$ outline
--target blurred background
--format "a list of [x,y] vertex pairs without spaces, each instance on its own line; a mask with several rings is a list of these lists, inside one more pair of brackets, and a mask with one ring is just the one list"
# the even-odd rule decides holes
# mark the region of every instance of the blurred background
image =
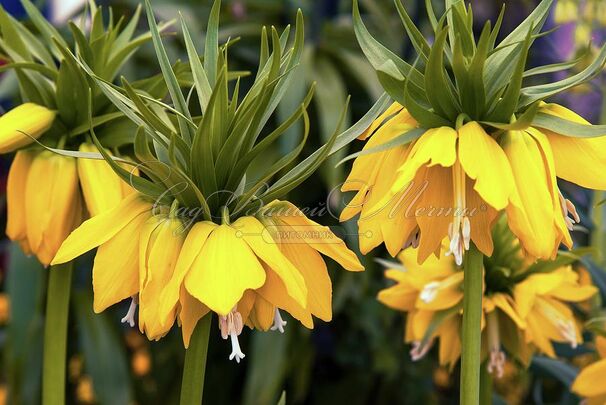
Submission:
[[[240,365],[227,360],[230,346],[221,340],[217,325],[213,325],[206,376],[205,404],[275,404],[284,390],[289,404],[454,404],[458,402],[458,368],[451,372],[437,366],[435,349],[425,358],[413,364],[403,341],[404,318],[376,301],[376,293],[385,286],[382,268],[374,258],[387,258],[387,253],[380,247],[364,258],[367,271],[350,275],[334,266],[329,269],[333,280],[333,323],[327,324],[317,320],[315,330],[308,330],[295,322],[289,322],[285,335],[245,331],[240,340],[247,357]],[[254,71],[257,63],[260,34],[262,25],[282,27],[293,21],[297,8],[302,8],[306,19],[306,47],[300,73],[303,80],[296,80],[279,108],[278,115],[287,116],[297,106],[313,81],[318,82],[312,107],[312,131],[305,156],[324,142],[333,132],[348,94],[352,96],[347,125],[361,118],[383,91],[356,42],[351,21],[351,0],[224,0],[221,18],[221,41],[242,37],[230,50],[232,70]],[[91,264],[91,255],[79,259],[71,303],[68,352],[68,397],[71,404],[170,404],[178,402],[184,351],[178,328],[159,342],[150,342],[137,330],[120,323],[128,301],[96,316],[92,311]],[[0,403],[38,404],[40,396],[42,337],[47,273],[34,259],[25,257],[17,247],[4,238],[0,247]],[[504,378],[496,381],[497,403],[518,404],[574,404],[579,402],[567,389],[579,367],[586,363],[585,348],[563,349],[558,354],[570,360],[560,362],[537,357],[528,371],[508,362]],[[593,7],[604,0],[559,0],[546,28],[559,27],[554,33],[536,42],[530,65],[554,63],[592,54],[592,47],[603,43],[606,7]],[[350,151],[343,151],[288,197],[300,207],[329,207],[334,214],[319,219],[346,239],[349,246],[357,250],[356,222],[341,224],[335,219],[348,198],[337,191],[349,168],[347,164],[333,167],[344,155],[361,147],[356,141]],[[372,35],[395,52],[408,59],[414,59],[414,49],[408,41],[392,0],[360,0],[364,19]],[[591,209],[602,197],[563,183],[559,186],[576,205],[582,217],[582,228],[574,234],[580,244],[592,244],[604,251],[606,221],[602,221],[603,209]],[[171,1],[153,0],[157,18],[167,21],[177,17],[179,10],[187,19],[200,49],[212,0]],[[604,122],[602,77],[574,90],[557,101],[572,108],[594,123]],[[84,1],[74,0],[36,1],[48,18],[65,33],[65,23],[81,13]],[[147,45],[122,72],[133,81],[159,72],[152,47]],[[536,0],[509,0],[502,32],[508,33],[536,6]],[[478,29],[489,19],[495,20],[504,0],[476,0],[471,2]],[[18,103],[16,81],[8,72],[0,77],[0,100],[3,111]],[[431,31],[425,12],[424,0],[406,0],[404,6],[429,38]],[[98,1],[114,9],[114,14],[131,16],[139,0]],[[169,35],[165,41],[172,61],[187,57],[178,35]],[[274,152],[278,157],[298,143],[299,131],[295,127]],[[18,19],[26,18],[18,0],[0,0],[0,4]],[[0,171],[2,205],[9,159],[2,156]],[[592,272],[596,284],[602,282],[599,257]],[[441,15],[443,2],[435,0],[434,7]],[[142,20],[140,30],[146,29],[146,22]]]

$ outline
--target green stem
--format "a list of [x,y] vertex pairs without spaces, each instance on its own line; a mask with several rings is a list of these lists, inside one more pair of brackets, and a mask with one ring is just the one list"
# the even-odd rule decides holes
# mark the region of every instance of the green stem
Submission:
[[204,380],[208,348],[209,336],[211,327],[212,313],[210,313],[198,321],[191,338],[190,343],[185,354],[185,362],[183,372],[180,402],[181,405],[200,405],[202,401],[204,384]]
[[493,382],[492,375],[488,371],[486,362],[481,365],[480,376],[480,405],[491,405],[492,403]]
[[47,405],[62,405],[66,403],[65,399],[66,381],[65,383],[66,368],[67,330],[68,323],[69,303],[73,266],[71,262],[66,264],[51,266],[50,271],[47,292],[47,297],[44,339],[43,368],[43,381],[42,404]]
[[479,404],[480,385],[481,329],[483,274],[483,256],[472,243],[469,250],[465,255],[464,266],[464,291],[462,337],[461,371],[460,390],[460,404],[475,405]]

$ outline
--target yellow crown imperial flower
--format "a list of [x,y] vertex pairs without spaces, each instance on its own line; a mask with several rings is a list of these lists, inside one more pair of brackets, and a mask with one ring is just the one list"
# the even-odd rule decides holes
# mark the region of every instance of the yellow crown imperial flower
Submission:
[[[112,81],[122,65],[137,47],[150,39],[149,33],[141,37],[131,38],[141,10],[123,27],[121,23],[104,24],[101,11],[91,2],[90,13],[91,25],[89,31],[84,31],[71,22],[69,26],[77,39],[70,45],[29,0],[21,0],[36,29],[35,33],[11,16],[0,6],[0,50],[9,57],[8,62],[2,69],[16,69],[23,99],[30,100],[0,117],[0,154],[18,151],[10,169],[7,190],[8,213],[6,234],[13,240],[18,242],[26,253],[36,255],[42,264],[48,265],[65,237],[86,218],[114,207],[132,190],[128,182],[122,181],[111,169],[86,134],[91,126],[97,127],[103,134],[100,143],[116,152],[122,146],[133,142],[116,134],[112,125],[124,116],[117,108],[109,107],[99,88],[90,85],[83,71],[68,57],[70,48],[86,54],[85,60],[96,60],[95,73],[106,80]],[[42,149],[40,145],[57,152],[56,157]]]
[[8,112],[0,117],[0,153],[9,153],[28,145],[41,136],[52,126],[56,112],[42,106],[32,103],[24,103]]
[[[204,64],[197,53],[184,20],[181,24],[189,59],[199,110],[191,111],[165,52],[149,1],[146,7],[155,49],[174,107],[169,106],[124,81],[122,93],[96,76],[86,61],[70,56],[122,111],[137,124],[134,145],[134,162],[116,161],[101,144],[95,130],[91,130],[92,140],[113,170],[137,190],[113,208],[89,219],[71,233],[54,257],[53,264],[65,263],[97,247],[93,271],[94,311],[99,312],[129,297],[132,302],[123,321],[134,326],[137,306],[139,328],[150,339],[159,339],[169,331],[176,321],[181,326],[184,345],[188,348],[200,319],[217,314],[221,336],[231,341],[232,349],[229,358],[238,362],[245,356],[238,339],[245,325],[255,329],[284,331],[286,323],[282,310],[309,328],[313,327],[313,315],[325,321],[331,321],[332,287],[323,255],[331,258],[347,270],[362,271],[363,267],[354,253],[328,228],[313,221],[291,203],[279,199],[311,175],[334,149],[359,135],[378,114],[377,107],[355,129],[340,137],[337,128],[327,144],[298,164],[293,161],[303,150],[309,131],[307,108],[313,95],[313,87],[290,117],[271,132],[261,135],[267,123],[287,89],[302,53],[304,36],[302,13],[298,12],[293,41],[289,41],[290,27],[281,35],[274,29],[262,31],[262,52],[259,70],[247,94],[239,94],[239,79],[232,88],[228,83],[232,74],[228,72],[227,45],[219,46],[217,38],[220,1],[213,5],[207,31]],[[301,142],[295,149],[275,161],[265,165],[253,182],[247,179],[251,163],[267,160],[266,149],[299,120],[303,121]],[[125,168],[125,164],[139,169],[141,175]],[[274,182],[274,178],[293,164],[291,168]]]
[[[552,342],[566,343],[574,348],[582,342],[581,331],[570,304],[586,301],[598,291],[593,285],[581,285],[577,274],[567,262],[538,262],[530,265],[528,260],[523,260],[517,241],[502,234],[493,258],[484,258],[484,288],[482,304],[482,340],[487,342],[481,351],[489,372],[501,377],[504,369],[506,352],[527,366],[533,353],[537,351],[551,357],[556,357]],[[442,365],[454,367],[461,354],[461,339],[460,332],[462,313],[464,271],[458,269],[452,257],[430,258],[421,266],[417,262],[417,251],[408,248],[398,256],[402,264],[392,264],[385,274],[388,279],[395,281],[394,285],[381,291],[378,296],[379,301],[392,308],[406,313],[405,341],[412,344],[411,354],[412,360],[418,360],[428,352],[435,341],[439,341],[439,360]]]
[[[591,79],[606,62],[606,46],[601,49],[595,61],[575,75],[559,82],[524,87],[524,78],[570,68],[571,64],[551,65],[525,70],[527,55],[547,16],[552,1],[544,0],[529,17],[497,46],[496,39],[504,13],[492,29],[489,21],[476,43],[473,36],[471,12],[465,8],[461,0],[447,1],[448,11],[438,22],[432,10],[428,10],[436,35],[435,41],[430,46],[414,25],[401,3],[395,1],[403,23],[418,53],[421,69],[406,63],[371,37],[363,24],[356,4],[354,8],[354,27],[361,46],[387,92],[396,102],[375,121],[361,138],[367,140],[363,150],[345,159],[356,158],[351,172],[341,190],[358,192],[340,215],[343,221],[359,214],[360,246],[364,253],[384,242],[392,256],[408,246],[419,247],[418,261],[422,262],[433,253],[439,256],[444,249],[460,265],[472,242],[486,257],[493,253],[491,230],[499,212],[506,212],[510,227],[519,240],[525,252],[536,258],[547,259],[555,257],[560,243],[572,248],[570,232],[579,219],[573,204],[562,196],[555,180],[559,177],[589,188],[606,189],[606,178],[598,173],[606,171],[606,126],[593,126],[572,111],[556,104],[546,104],[543,100]],[[450,241],[443,250],[442,240],[447,237]]]
[[[331,321],[331,284],[322,254],[332,258],[349,271],[364,270],[357,258],[333,232],[309,219],[290,203],[278,201],[271,203],[256,216],[244,216],[231,223],[216,224],[207,220],[188,225],[174,213],[155,213],[156,208],[138,194],[132,194],[113,209],[87,220],[66,239],[54,259],[53,264],[65,263],[98,246],[93,269],[94,311],[99,312],[128,297],[133,297],[133,306],[139,304],[139,327],[152,339],[158,339],[169,331],[178,315],[183,331],[183,339],[187,347],[196,322],[211,310],[219,315],[223,332],[230,336],[236,329],[230,326],[234,316],[245,324],[265,331],[273,326],[283,331],[279,309],[285,310],[309,328],[313,327],[312,314],[325,321]],[[134,309],[122,321],[134,324]]]

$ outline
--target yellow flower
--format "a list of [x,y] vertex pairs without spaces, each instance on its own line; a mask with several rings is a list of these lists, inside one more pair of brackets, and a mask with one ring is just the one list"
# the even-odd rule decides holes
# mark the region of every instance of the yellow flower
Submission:
[[[573,347],[582,341],[576,320],[568,303],[584,301],[597,292],[596,287],[579,285],[577,275],[568,265],[547,273],[523,275],[527,267],[503,269],[503,263],[491,262],[488,257],[485,262],[482,325],[483,341],[488,343],[482,347],[482,358],[487,360],[488,371],[501,377],[505,363],[504,349],[527,366],[534,349],[551,356],[555,356],[551,341],[570,343]],[[429,257],[423,265],[418,264],[416,251],[408,248],[398,256],[403,265],[386,270],[386,277],[397,283],[380,292],[378,298],[383,304],[407,314],[405,337],[405,342],[412,343],[411,358],[416,361],[428,352],[435,340],[439,341],[439,360],[441,365],[453,367],[460,356],[461,348],[460,328],[462,317],[463,283],[464,272],[458,270],[452,257]]]
[[24,103],[0,117],[0,153],[7,153],[12,152],[24,146],[28,145],[45,133],[51,126],[57,113],[42,106],[32,103]]
[[[116,206],[128,193],[132,192],[132,188],[117,177],[105,161],[95,161],[88,159],[78,159],[55,154],[49,151],[29,150],[20,150],[16,154],[10,169],[7,184],[7,221],[6,234],[12,240],[18,242],[25,253],[36,255],[42,264],[47,266],[68,234],[81,224],[82,220],[89,215],[96,215]],[[80,151],[92,152],[96,150],[91,145],[83,144]],[[84,207],[88,209],[89,214],[86,213]]]
[[[511,228],[528,254],[536,258],[554,258],[561,242],[571,248],[572,242],[569,231],[580,220],[572,203],[562,197],[556,182],[556,176],[586,187],[600,189],[606,188],[606,178],[601,174],[606,168],[606,162],[602,152],[606,146],[606,137],[590,138],[572,138],[549,131],[532,128],[490,135],[476,122],[469,122],[457,130],[447,127],[429,129],[412,143],[358,157],[342,190],[358,192],[341,214],[341,221],[359,214],[360,240],[361,251],[365,253],[383,242],[392,255],[409,246],[419,247],[419,263],[433,253],[440,254],[444,237],[450,237],[447,253],[454,255],[457,264],[461,265],[464,252],[472,241],[484,255],[491,256],[493,244],[490,232],[499,212],[505,211]],[[370,138],[363,149],[369,149],[385,143],[417,125],[406,109],[395,104],[371,126],[365,136]],[[555,104],[546,104],[541,107],[542,112],[584,124],[589,124],[570,110]]]
[[[95,216],[112,208],[119,204],[125,196],[133,191],[132,187],[123,181],[116,175],[107,162],[103,160],[89,159],[77,159],[78,165],[78,173],[83,196],[88,210],[91,216]],[[95,145],[88,143],[84,143],[80,145],[79,151],[87,153],[97,153],[98,149]]]
[[606,338],[598,335],[595,340],[596,349],[601,359],[586,367],[579,373],[572,386],[571,390],[580,396],[586,398],[587,405],[603,405],[606,401],[606,388],[603,383],[603,378],[606,372]]
[[218,313],[222,336],[232,338],[232,357],[239,361],[243,356],[237,338],[245,324],[263,330],[273,327],[283,332],[284,323],[278,309],[285,310],[309,328],[313,327],[312,315],[326,321],[332,318],[331,304],[332,286],[321,253],[332,258],[348,270],[360,272],[363,268],[354,253],[326,227],[321,226],[307,218],[300,210],[288,202],[274,201],[254,216],[244,216],[231,223],[225,222],[220,225],[207,221],[196,222],[192,225],[178,215],[178,209],[171,208],[170,212],[161,212],[136,193],[127,197],[115,208],[86,221],[68,237],[54,259],[53,264],[64,263],[98,246],[93,271],[94,309],[97,313],[128,297],[134,297],[129,312],[123,320],[134,324],[135,305],[139,305],[139,327],[153,340],[166,334],[178,316],[186,348],[197,321],[211,311]]
[[[554,22],[557,24],[563,24],[577,21],[579,15],[579,11],[580,7],[576,0],[557,0],[554,10]],[[586,11],[587,9],[590,7],[586,7]]]

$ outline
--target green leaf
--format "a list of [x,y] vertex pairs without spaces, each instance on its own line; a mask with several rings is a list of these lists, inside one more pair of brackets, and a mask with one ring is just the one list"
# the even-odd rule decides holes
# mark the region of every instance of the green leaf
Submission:
[[[487,60],[486,64],[485,81],[488,85],[487,90],[488,98],[491,99],[498,91],[501,88],[508,83],[515,65],[509,63],[520,51],[522,47],[522,41],[526,38],[528,31],[532,28],[533,37],[540,32],[548,16],[553,0],[542,0],[529,16],[512,31],[499,45],[503,49],[492,54]],[[512,47],[507,45],[516,43]]]
[[333,148],[339,135],[340,128],[346,116],[349,103],[349,97],[342,111],[340,117],[338,124],[330,140],[322,147],[309,157],[292,169],[284,176],[270,187],[267,190],[260,198],[265,202],[269,202],[282,196],[300,184],[313,174],[317,169],[333,152]]
[[180,18],[183,35],[188,55],[188,57],[194,80],[196,90],[200,104],[202,113],[204,113],[210,99],[212,91],[210,84],[205,72],[186,24],[181,14],[180,13]]
[[[155,51],[165,80],[170,94],[176,109],[179,112],[191,121],[191,116],[189,110],[175,74],[169,61],[168,56],[162,42],[159,30],[154,17],[152,8],[149,0],[145,0],[145,6]],[[186,119],[178,116],[178,120],[180,133],[184,140],[190,145],[194,137],[194,131]]]
[[410,129],[410,125],[402,125],[402,133],[389,141],[371,148],[360,151],[349,155],[337,163],[338,166],[348,161],[356,158],[360,156],[368,155],[385,151],[400,146],[405,145],[421,137],[427,130],[423,128],[418,128]]
[[527,87],[522,89],[518,107],[524,107],[536,101],[545,99],[589,81],[601,72],[606,62],[606,45],[604,45],[592,63],[582,71],[568,78],[555,82],[542,85]]
[[585,55],[572,61],[568,61],[559,63],[552,64],[540,66],[530,69],[524,72],[524,78],[538,75],[552,73],[567,70],[572,68],[578,64],[585,59]]
[[49,23],[46,19],[34,4],[29,0],[21,0],[22,5],[33,23],[44,38],[46,43],[50,46],[55,58],[61,59],[61,55],[58,51],[54,41],[57,41],[62,46],[68,48],[68,44],[50,22]]
[[431,50],[429,45],[423,35],[416,26],[408,14],[404,6],[402,5],[401,0],[394,0],[397,9],[403,24],[405,28],[410,40],[418,54],[426,61],[427,61]]
[[449,118],[451,120],[455,120],[458,114],[457,108],[454,104],[454,96],[451,90],[450,84],[447,80],[444,64],[444,48],[448,34],[448,30],[443,30],[438,33],[434,44],[433,44],[425,72],[425,87],[428,100],[438,115]]
[[217,77],[218,47],[218,33],[220,9],[221,5],[221,0],[215,0],[212,7],[207,27],[204,54],[204,69],[207,75],[210,86],[214,87],[216,83]]
[[496,103],[494,108],[490,114],[492,120],[500,122],[507,122],[513,114],[517,111],[518,101],[520,97],[520,92],[522,87],[523,75],[527,59],[529,49],[532,41],[531,37],[532,29],[529,29],[526,39],[518,56],[516,67],[505,92],[500,101]]
[[482,121],[483,124],[491,126],[498,129],[510,131],[519,130],[523,130],[533,125],[533,122],[540,107],[539,103],[536,103],[531,106],[513,122],[509,124],[495,123],[497,122]]
[[539,112],[534,118],[532,122],[532,126],[549,130],[558,134],[570,137],[581,138],[590,138],[604,136],[606,135],[606,125],[586,125],[566,120],[551,114],[543,113]]
[[[361,18],[357,0],[354,0],[353,11],[353,22],[355,34],[359,44],[370,63],[377,70],[381,69],[387,60],[393,61],[400,75],[392,76],[397,80],[401,80],[402,76],[406,77],[416,86],[420,88],[424,88],[424,79],[423,74],[400,58],[373,38],[368,31]],[[391,74],[389,71],[383,73]]]

